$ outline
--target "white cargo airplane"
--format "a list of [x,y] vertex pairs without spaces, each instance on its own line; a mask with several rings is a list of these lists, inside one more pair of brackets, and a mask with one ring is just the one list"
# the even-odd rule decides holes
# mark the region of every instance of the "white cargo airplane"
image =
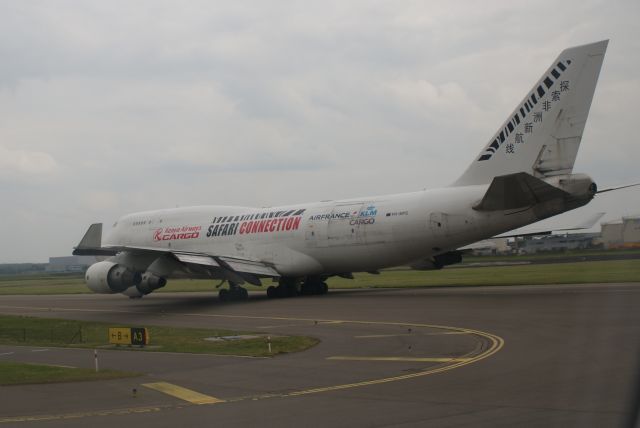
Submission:
[[96,293],[121,293],[131,297],[140,297],[164,286],[169,277],[213,278],[227,281],[230,288],[219,291],[220,299],[245,299],[247,295],[242,283],[261,285],[261,278],[271,278],[279,284],[267,289],[268,297],[327,293],[326,278],[336,275],[350,277],[353,272],[377,273],[379,269],[401,265],[433,270],[461,260],[458,248],[587,204],[598,191],[590,176],[572,172],[608,42],[606,40],[564,50],[525,96],[461,176],[449,187],[408,193],[268,208],[225,206],[202,206],[133,213],[120,218],[102,243],[102,223],[92,224],[73,253],[113,256],[90,266],[86,273],[87,286]]

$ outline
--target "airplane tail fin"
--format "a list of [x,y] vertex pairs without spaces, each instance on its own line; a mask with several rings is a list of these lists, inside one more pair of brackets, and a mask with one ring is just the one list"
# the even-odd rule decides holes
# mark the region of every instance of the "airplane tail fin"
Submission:
[[573,168],[608,43],[608,39],[600,42],[569,48],[563,51],[545,72],[462,175],[453,185],[458,186],[490,183],[494,177],[503,175],[525,172],[541,179],[557,175],[570,174]]

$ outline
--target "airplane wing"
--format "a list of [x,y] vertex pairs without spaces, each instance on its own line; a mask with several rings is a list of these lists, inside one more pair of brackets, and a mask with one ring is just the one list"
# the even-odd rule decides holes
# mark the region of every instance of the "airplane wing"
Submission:
[[605,212],[597,212],[580,223],[573,225],[569,225],[551,228],[535,226],[542,222],[539,222],[498,235],[497,235],[492,238],[501,238],[518,237],[542,235],[548,235],[554,232],[561,232],[590,229],[592,227],[604,216]]
[[467,252],[468,251],[495,246],[496,245],[490,242],[490,239],[499,238],[508,238],[532,236],[550,235],[554,232],[561,232],[590,229],[592,227],[604,216],[605,212],[599,212],[590,216],[580,223],[574,225],[570,225],[551,228],[547,227],[540,227],[539,224],[544,222],[544,220],[521,228],[515,229],[505,233],[497,235],[487,240],[479,241],[457,249],[459,251]]
[[151,266],[158,264],[155,268],[163,271],[162,276],[170,276],[165,272],[179,270],[189,272],[194,270],[207,272],[210,276],[228,280],[240,284],[247,282],[254,285],[261,285],[260,277],[280,277],[279,273],[271,264],[261,261],[229,256],[177,250],[165,248],[134,246],[101,246],[102,223],[97,223],[91,225],[78,245],[73,251],[72,255],[109,255],[114,256],[120,253],[125,253],[144,256],[157,256],[156,261]]

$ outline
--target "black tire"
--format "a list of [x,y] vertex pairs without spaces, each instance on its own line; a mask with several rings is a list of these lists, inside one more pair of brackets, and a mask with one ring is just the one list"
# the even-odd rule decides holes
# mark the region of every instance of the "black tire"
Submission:
[[291,284],[291,285],[286,286],[285,292],[285,296],[288,297],[294,297],[298,295],[299,294],[297,289],[296,289],[295,285]]
[[320,293],[318,294],[327,294],[328,292],[328,286],[327,284],[323,282],[320,286]]
[[228,301],[230,296],[229,290],[225,289],[221,289],[219,292],[219,300],[223,302]]
[[249,296],[248,293],[248,292],[245,288],[241,288],[237,291],[239,291],[239,296],[240,300],[247,300]]
[[274,286],[269,286],[267,289],[267,297],[270,298],[274,298],[278,297],[278,291],[276,287]]
[[300,295],[301,295],[305,296],[314,294],[314,288],[311,284],[303,283],[300,289]]

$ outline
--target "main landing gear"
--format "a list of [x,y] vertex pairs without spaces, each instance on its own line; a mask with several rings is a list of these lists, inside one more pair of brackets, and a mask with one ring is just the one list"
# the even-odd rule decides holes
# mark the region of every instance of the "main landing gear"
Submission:
[[[322,295],[328,293],[328,285],[324,282],[326,278],[318,277],[296,278],[284,277],[280,279],[278,286],[270,286],[267,290],[267,296],[270,298],[276,298],[293,297],[303,295]],[[232,301],[243,301],[248,299],[248,293],[246,289],[233,282],[229,282],[229,289],[221,289],[219,292],[219,300],[223,302]]]
[[246,289],[241,287],[237,283],[229,282],[229,289],[221,289],[219,292],[219,300],[224,302],[225,301],[242,301],[248,299],[248,293]]
[[294,297],[300,295],[320,295],[328,293],[328,287],[323,278],[317,277],[309,277],[303,280],[298,278],[281,278],[278,286],[270,286],[267,290],[267,296],[270,298]]

